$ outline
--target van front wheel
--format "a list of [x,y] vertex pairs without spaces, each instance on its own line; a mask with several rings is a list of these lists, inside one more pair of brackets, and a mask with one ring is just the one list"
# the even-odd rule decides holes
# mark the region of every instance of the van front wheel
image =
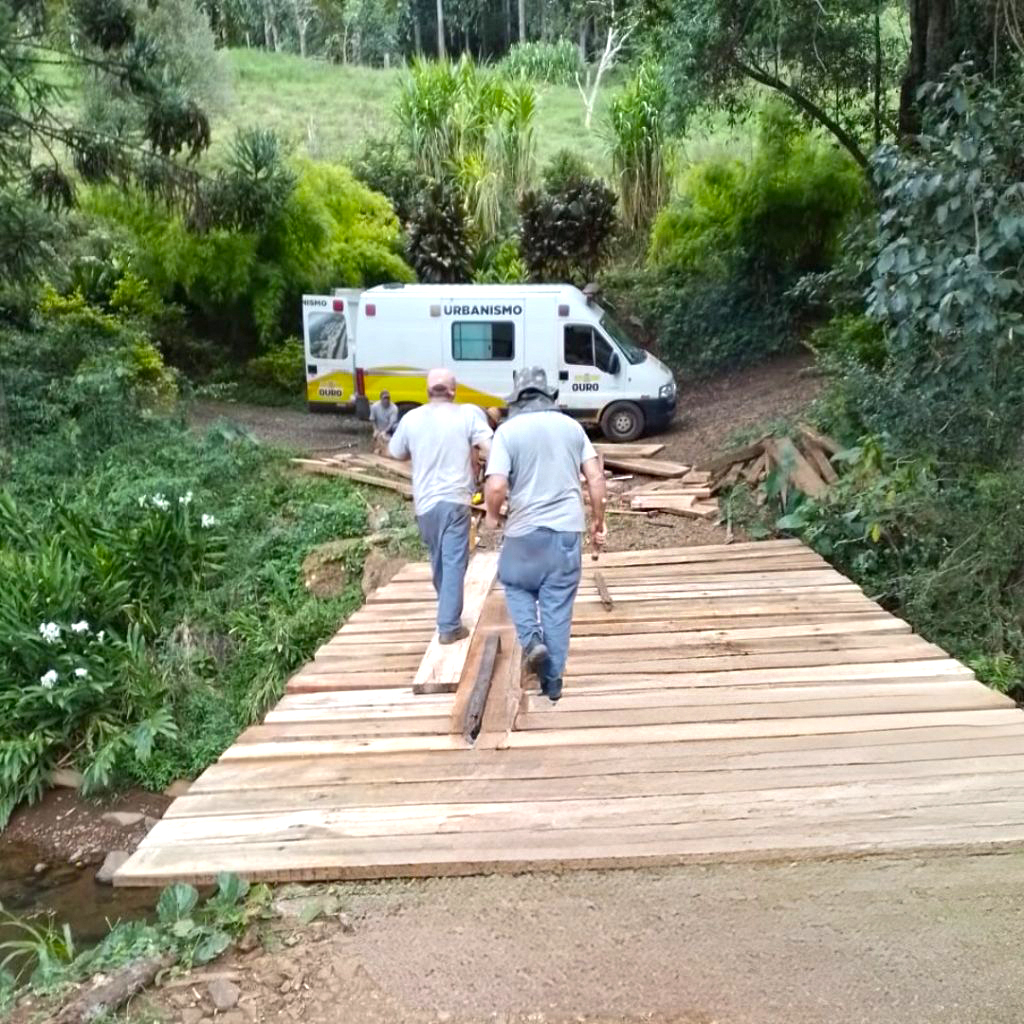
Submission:
[[630,442],[640,437],[644,430],[645,420],[642,410],[632,402],[616,402],[609,406],[602,414],[600,424],[604,436],[609,440],[615,442]]

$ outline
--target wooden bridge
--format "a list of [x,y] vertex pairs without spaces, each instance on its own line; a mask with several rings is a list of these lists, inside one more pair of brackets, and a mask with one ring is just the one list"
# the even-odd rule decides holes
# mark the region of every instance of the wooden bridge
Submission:
[[[433,639],[434,598],[426,565],[410,564],[366,603],[288,684],[287,693],[262,724],[251,728],[175,802],[115,878],[121,886],[210,881],[222,869],[265,880],[369,878],[933,850],[991,850],[1024,842],[1024,712],[977,681],[971,671],[887,613],[799,541],[782,541],[607,554],[596,569],[588,561],[576,610],[563,699],[556,707],[528,687],[490,554],[474,557],[467,582],[467,622],[476,625],[469,641],[443,649]],[[479,730],[471,745],[462,734]]]

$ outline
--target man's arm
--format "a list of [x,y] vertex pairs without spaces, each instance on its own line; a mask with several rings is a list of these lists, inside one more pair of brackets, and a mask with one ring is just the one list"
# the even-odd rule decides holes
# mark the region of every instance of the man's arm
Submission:
[[508,478],[500,474],[491,474],[486,477],[484,493],[487,525],[492,528],[496,528],[500,523],[500,517],[501,509],[507,498],[509,483]]
[[391,458],[401,461],[405,461],[411,458],[411,454],[408,445],[406,425],[406,419],[399,422],[397,428],[388,445],[388,453]]
[[491,445],[493,433],[482,410],[477,407],[470,407],[471,410],[469,420],[471,446],[477,450],[482,463],[486,463],[491,450]]
[[591,507],[591,536],[595,549],[603,547],[607,536],[605,517],[606,483],[599,458],[595,456],[584,461],[582,468],[586,483]]

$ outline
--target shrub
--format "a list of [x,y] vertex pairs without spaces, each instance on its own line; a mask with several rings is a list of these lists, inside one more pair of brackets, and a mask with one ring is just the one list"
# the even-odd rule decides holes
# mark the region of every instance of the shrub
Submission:
[[648,230],[657,212],[665,202],[668,192],[668,180],[665,167],[667,91],[659,67],[644,63],[622,91],[611,98],[606,117],[606,128],[611,154],[613,171],[620,199],[622,220],[627,232],[640,236]]
[[482,251],[482,259],[478,256],[478,265],[473,275],[473,281],[480,284],[495,283],[525,283],[529,277],[529,271],[520,253],[516,239],[506,239],[498,245]]
[[888,355],[884,332],[880,324],[863,315],[851,314],[841,314],[813,330],[807,344],[826,367],[837,368],[850,363],[876,371],[881,371]]
[[[243,356],[280,338],[297,318],[301,293],[343,286],[356,287],[414,279],[411,271],[398,254],[399,225],[386,199],[358,182],[345,167],[304,161],[296,163],[294,184],[279,211],[257,229],[215,227],[205,231],[191,231],[182,218],[138,195],[109,190],[94,190],[85,201],[89,210],[126,233],[133,250],[133,268],[165,298],[185,304],[204,333],[223,337]],[[261,201],[254,200],[248,218],[255,215]]]
[[497,67],[508,76],[528,79],[532,81],[560,85],[571,85],[583,71],[583,64],[578,47],[571,40],[564,39],[553,42],[537,41],[514,43]]
[[352,164],[355,177],[372,190],[381,193],[388,198],[401,225],[407,224],[411,217],[416,197],[423,186],[424,182],[411,157],[404,147],[394,138],[367,139],[361,153]]
[[570,281],[582,284],[592,280],[606,259],[617,224],[614,193],[598,179],[580,179],[556,193],[527,192],[520,205],[523,258],[534,281]]
[[573,187],[581,181],[593,179],[595,175],[591,166],[584,158],[574,151],[566,149],[561,149],[553,155],[542,172],[542,179],[544,190],[555,195]]
[[305,354],[302,339],[291,338],[275,346],[262,355],[250,360],[246,365],[245,376],[252,384],[277,396],[292,399],[303,392],[305,380]]
[[439,283],[456,283],[468,280],[472,264],[472,252],[463,210],[463,201],[456,188],[444,182],[432,182],[419,194],[409,226],[407,248],[408,258],[421,281]]
[[684,178],[681,197],[659,215],[652,230],[649,257],[652,265],[683,272],[726,274],[734,272],[756,275],[768,291],[802,274],[825,270],[836,261],[843,233],[866,199],[862,172],[847,155],[800,130],[794,116],[785,108],[772,104],[762,111],[754,154],[750,162],[720,159],[693,166]]

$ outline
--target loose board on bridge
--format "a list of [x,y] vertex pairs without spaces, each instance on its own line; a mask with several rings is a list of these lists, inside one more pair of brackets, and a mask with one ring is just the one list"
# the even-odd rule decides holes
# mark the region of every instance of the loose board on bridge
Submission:
[[[588,559],[576,607],[563,699],[553,707],[519,672],[519,654],[490,562],[471,565],[466,614],[477,627],[458,653],[439,652],[433,642],[434,597],[427,566],[411,563],[367,601],[293,678],[277,706],[246,732],[173,805],[115,877],[120,886],[208,881],[222,870],[268,881],[370,878],[916,851],[985,850],[1024,845],[1024,712],[974,679],[973,673],[867,598],[861,590],[796,540],[604,554],[595,569]],[[413,693],[413,683],[430,679],[451,683],[443,692]],[[463,735],[467,708],[479,730],[473,745]]]

